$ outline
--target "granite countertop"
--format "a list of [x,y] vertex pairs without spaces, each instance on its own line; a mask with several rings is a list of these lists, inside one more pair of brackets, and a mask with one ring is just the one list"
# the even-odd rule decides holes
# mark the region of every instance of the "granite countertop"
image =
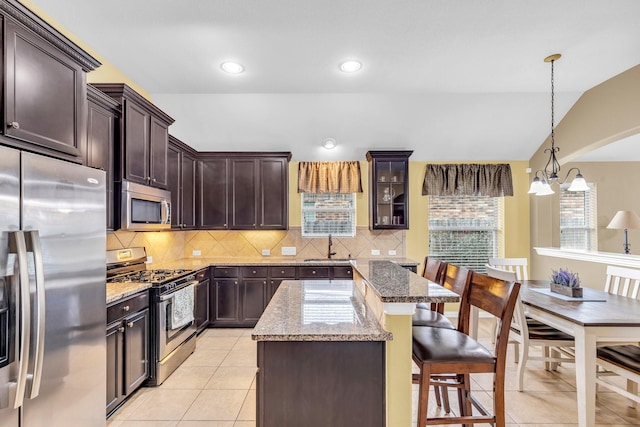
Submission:
[[[302,258],[286,257],[270,257],[255,257],[233,258],[224,257],[216,258],[199,257],[197,258],[185,258],[170,262],[154,264],[150,264],[147,268],[164,268],[169,269],[178,268],[191,269],[195,270],[213,265],[214,266],[242,266],[257,265],[261,264],[270,265],[321,266],[334,265],[341,266],[369,262],[369,259],[320,259],[306,260]],[[386,260],[404,266],[416,266],[420,263],[406,258],[391,258]]]
[[[284,257],[276,257],[216,258],[206,258],[185,258],[169,262],[159,263],[154,263],[147,265],[147,269],[184,269],[197,271],[197,270],[211,266],[246,266],[263,264],[268,265],[322,266],[333,265],[339,266],[352,265],[368,265],[371,260],[365,259],[331,259],[333,260],[315,259],[309,262],[302,258]],[[130,283],[115,283],[106,285],[106,302],[109,304],[126,297],[145,290],[149,288],[151,284],[145,283]],[[386,261],[389,264],[396,265],[413,266],[417,266],[419,263],[406,258],[394,258]]]
[[357,271],[370,286],[382,303],[415,303],[422,302],[435,303],[458,302],[459,296],[443,287],[401,267],[397,263],[386,261],[369,261],[365,263],[358,263],[354,266]]
[[129,282],[124,282],[122,283],[108,283],[106,286],[106,303],[110,304],[119,300],[138,293],[145,291],[151,287],[151,283]]
[[383,329],[366,303],[352,280],[303,280],[295,281],[283,281],[253,330],[252,338],[257,341],[385,341],[393,339],[391,333]]

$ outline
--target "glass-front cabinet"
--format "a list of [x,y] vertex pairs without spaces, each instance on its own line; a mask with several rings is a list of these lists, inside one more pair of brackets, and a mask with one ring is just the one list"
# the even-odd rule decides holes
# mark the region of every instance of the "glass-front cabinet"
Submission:
[[408,190],[408,161],[412,151],[369,151],[366,156],[369,163],[370,203],[370,229],[409,229]]

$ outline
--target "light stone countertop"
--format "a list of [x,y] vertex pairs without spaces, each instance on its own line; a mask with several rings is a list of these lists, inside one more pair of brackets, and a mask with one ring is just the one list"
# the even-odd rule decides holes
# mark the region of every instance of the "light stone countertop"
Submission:
[[288,280],[283,281],[252,332],[252,338],[257,341],[389,341],[393,336],[382,328],[352,280]]
[[136,294],[145,291],[151,287],[151,283],[129,282],[125,282],[121,283],[110,283],[106,285],[106,303],[109,304],[113,303],[125,298]]
[[459,296],[443,287],[401,267],[395,262],[372,260],[367,262],[361,262],[354,265],[355,269],[369,285],[382,303],[417,303],[421,302],[434,303],[459,302]]
[[[305,261],[304,259],[291,257],[257,257],[235,258],[222,257],[220,258],[210,258],[198,257],[196,258],[185,258],[169,262],[148,264],[146,269],[184,269],[196,271],[211,266],[246,266],[263,264],[276,266],[281,265],[308,266],[329,266],[334,265],[339,266],[363,264],[368,264],[369,260],[365,259],[354,259],[350,260],[342,259]],[[107,305],[150,288],[150,284],[146,283],[111,283],[106,285],[106,299]],[[405,266],[417,266],[419,263],[406,258],[391,258],[392,264],[397,264]]]
[[[201,257],[191,258],[185,258],[178,260],[169,262],[147,265],[148,270],[157,268],[170,269],[180,268],[196,270],[210,266],[246,266],[263,264],[276,266],[281,265],[308,266],[344,266],[352,264],[365,263],[369,262],[369,259],[314,259],[313,261],[300,258],[290,257],[277,257],[270,256],[266,257],[242,257],[230,258],[226,257],[214,258]],[[406,258],[389,258],[384,260],[404,266],[416,266],[420,263]]]

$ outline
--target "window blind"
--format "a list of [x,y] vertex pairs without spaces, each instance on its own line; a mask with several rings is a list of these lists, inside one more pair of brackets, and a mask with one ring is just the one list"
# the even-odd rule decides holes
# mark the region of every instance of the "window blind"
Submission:
[[591,250],[597,248],[597,220],[596,203],[597,197],[595,184],[589,183],[589,191],[581,192],[573,192],[567,191],[568,184],[561,186],[559,194],[560,215],[560,248],[573,249]]
[[429,256],[459,265],[480,272],[485,272],[485,266],[489,258],[499,256],[501,239],[503,202],[502,198],[479,196],[429,196]]

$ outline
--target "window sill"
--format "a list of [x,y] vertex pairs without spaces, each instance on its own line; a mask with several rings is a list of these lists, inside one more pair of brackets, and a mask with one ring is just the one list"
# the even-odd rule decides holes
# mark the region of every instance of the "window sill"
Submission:
[[559,258],[600,263],[604,264],[635,268],[640,268],[640,256],[636,255],[616,253],[606,252],[580,250],[564,249],[549,247],[535,247],[534,249],[538,255]]

